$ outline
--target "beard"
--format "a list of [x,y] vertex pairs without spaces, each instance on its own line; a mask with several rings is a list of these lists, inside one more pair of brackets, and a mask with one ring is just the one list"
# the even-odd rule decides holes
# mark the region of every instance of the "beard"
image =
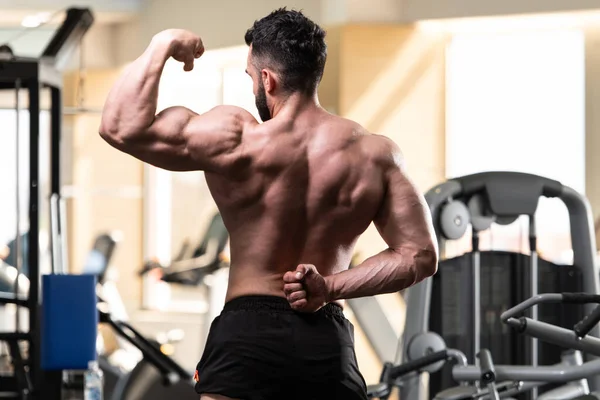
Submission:
[[257,108],[260,117],[263,122],[265,122],[271,119],[271,114],[267,102],[266,94],[262,80],[259,84],[257,95],[255,97],[255,104]]

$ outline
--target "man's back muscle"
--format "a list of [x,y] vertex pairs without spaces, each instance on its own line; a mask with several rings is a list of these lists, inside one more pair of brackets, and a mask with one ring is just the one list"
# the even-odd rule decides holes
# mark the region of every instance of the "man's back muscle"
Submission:
[[244,135],[242,154],[250,160],[244,166],[245,170],[235,172],[236,178],[225,178],[221,175],[206,173],[207,181],[231,236],[232,265],[228,298],[246,294],[269,294],[283,296],[282,275],[302,263],[315,264],[322,275],[329,275],[348,268],[355,241],[375,217],[383,197],[385,186],[383,175],[384,165],[391,157],[385,138],[369,134],[357,124],[324,113],[319,115],[283,122],[274,120],[251,128]]

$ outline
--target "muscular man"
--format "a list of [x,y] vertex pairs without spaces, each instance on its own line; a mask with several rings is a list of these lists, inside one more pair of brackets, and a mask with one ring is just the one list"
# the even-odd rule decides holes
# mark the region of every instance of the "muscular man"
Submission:
[[[172,171],[202,170],[231,236],[231,266],[225,308],[212,324],[203,357],[198,365],[196,390],[202,399],[289,400],[331,399],[350,400],[366,398],[365,382],[359,372],[354,351],[353,328],[342,314],[342,300],[399,291],[436,273],[437,251],[427,206],[405,173],[402,156],[396,145],[385,137],[369,133],[357,123],[330,114],[320,107],[316,93],[326,62],[325,32],[300,12],[279,9],[255,23],[244,36],[249,49],[246,72],[252,80],[257,109],[263,122],[259,124],[249,112],[234,106],[219,106],[201,115],[179,106],[156,113],[159,80],[165,63],[171,57],[183,63],[188,72],[204,51],[201,39],[190,31],[168,30],[156,35],[144,53],[132,64],[111,91],[105,106],[99,134],[112,146],[150,164]],[[348,270],[356,240],[373,221],[389,248]]]

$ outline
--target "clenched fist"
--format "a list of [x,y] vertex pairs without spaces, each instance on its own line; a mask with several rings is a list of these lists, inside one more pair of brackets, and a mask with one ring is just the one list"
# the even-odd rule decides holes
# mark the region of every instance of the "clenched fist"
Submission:
[[170,46],[170,56],[180,62],[184,63],[184,71],[191,71],[194,66],[194,60],[200,57],[204,52],[204,47],[201,38],[197,35],[189,31],[181,29],[168,29],[157,34],[155,38],[166,41]]
[[284,282],[284,292],[289,303],[294,310],[304,312],[315,312],[328,303],[329,299],[329,289],[324,277],[319,273],[314,265],[302,264],[297,267],[295,271],[290,271],[285,274],[283,278]]

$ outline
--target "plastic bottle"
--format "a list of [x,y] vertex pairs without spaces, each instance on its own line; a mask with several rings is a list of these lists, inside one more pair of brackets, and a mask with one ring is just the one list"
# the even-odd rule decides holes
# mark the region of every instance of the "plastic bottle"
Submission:
[[88,369],[85,373],[84,380],[85,389],[84,390],[84,400],[103,400],[103,396],[104,378],[102,370],[100,369],[97,361],[90,361],[88,364]]

